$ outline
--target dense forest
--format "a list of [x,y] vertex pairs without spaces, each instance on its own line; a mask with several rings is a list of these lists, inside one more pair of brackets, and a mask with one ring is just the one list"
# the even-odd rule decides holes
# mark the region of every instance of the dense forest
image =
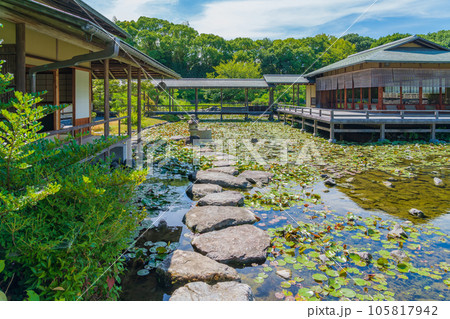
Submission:
[[[340,38],[324,34],[298,39],[293,38],[272,40],[267,38],[258,40],[247,38],[239,38],[228,40],[214,34],[201,34],[187,24],[175,24],[168,21],[154,18],[142,17],[135,21],[117,21],[115,22],[132,36],[127,42],[175,71],[185,78],[193,77],[198,78],[261,78],[263,74],[303,74],[340,60],[351,54],[397,40],[410,35],[397,33],[376,39],[352,33]],[[120,81],[113,81],[111,85],[111,109],[122,114],[126,108],[126,89]],[[450,29],[421,36],[450,48]],[[221,100],[219,90],[199,90],[200,103],[216,103]],[[193,90],[175,90],[176,104],[192,104],[195,98]],[[254,103],[268,103],[268,93],[264,90],[249,90],[249,100]],[[275,95],[279,101],[289,103],[293,101],[293,91],[279,85],[276,90]],[[103,110],[103,81],[96,81],[94,88],[96,110]],[[241,102],[245,99],[242,90],[224,90],[224,99],[228,102]],[[143,101],[144,105],[153,104],[157,95],[149,83],[144,83],[145,97]],[[158,104],[168,104],[168,94],[160,94]],[[300,87],[300,101],[304,100],[304,87]],[[137,88],[133,86],[134,96]]]
[[[306,71],[311,71],[342,59],[351,54],[402,38],[411,35],[397,33],[376,39],[351,33],[338,40],[333,36],[322,34],[310,37],[296,39],[292,38],[272,40],[268,39],[254,40],[247,38],[239,38],[228,40],[214,34],[200,34],[187,24],[175,24],[161,19],[142,17],[135,21],[117,21],[118,25],[128,32],[131,36],[130,44],[179,73],[183,77],[248,77],[259,77],[263,74],[300,74]],[[421,35],[430,40],[450,48],[450,29],[437,32]],[[243,72],[233,72],[232,70],[236,63],[241,63],[251,67],[241,68]],[[334,46],[327,50],[333,42]]]

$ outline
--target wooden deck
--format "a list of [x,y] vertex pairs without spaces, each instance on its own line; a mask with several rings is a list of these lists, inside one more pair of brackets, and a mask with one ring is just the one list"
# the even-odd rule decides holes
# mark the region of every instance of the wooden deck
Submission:
[[[448,110],[382,110],[344,110],[330,109],[310,108],[291,106],[277,108],[278,118],[283,117],[285,122],[300,123],[303,130],[308,126],[312,127],[316,136],[319,130],[329,132],[330,138],[330,142],[334,142],[336,133],[380,133],[380,140],[384,140],[387,133],[429,133],[432,141],[436,140],[436,133],[450,133],[450,111]],[[436,128],[437,124],[442,127]]]

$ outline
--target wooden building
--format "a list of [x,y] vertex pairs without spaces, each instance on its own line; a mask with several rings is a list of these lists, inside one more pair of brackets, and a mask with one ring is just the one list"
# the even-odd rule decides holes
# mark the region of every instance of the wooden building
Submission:
[[373,110],[450,110],[450,50],[446,48],[417,36],[411,36],[406,38],[352,55],[340,61],[305,75],[309,80],[315,82],[315,97],[311,91],[307,90],[308,105],[330,109]]
[[[109,122],[119,119],[111,119],[109,109],[109,78],[128,80],[128,113],[125,118],[131,117],[131,81],[138,80],[138,95],[140,95],[140,79],[163,78],[179,78],[178,74],[124,42],[129,35],[112,22],[80,0],[0,0],[0,23],[4,26],[0,31],[0,38],[4,40],[0,52],[0,59],[5,61],[2,71],[14,74],[13,87],[19,91],[39,92],[45,90],[49,92],[43,96],[45,104],[68,104],[66,108],[44,118],[44,129],[52,134],[80,130],[89,131],[90,126],[94,125],[91,117],[93,100],[92,87],[92,79],[103,79],[105,84],[104,109],[104,134],[109,135]],[[131,121],[128,121],[128,133],[131,137]],[[139,120],[141,107],[138,101],[137,109]],[[64,120],[69,124],[67,129],[63,127]]]

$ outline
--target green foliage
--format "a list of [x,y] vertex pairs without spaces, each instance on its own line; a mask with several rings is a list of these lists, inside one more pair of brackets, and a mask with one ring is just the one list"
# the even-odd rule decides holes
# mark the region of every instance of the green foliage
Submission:
[[208,74],[208,77],[213,78],[213,77],[218,78],[261,78],[261,70],[259,65],[255,63],[238,61],[237,62],[235,57],[234,59],[225,63],[222,63],[215,67],[214,66],[215,73]]
[[[122,262],[115,263],[129,241],[143,215],[130,202],[134,190],[145,178],[146,173],[119,168],[111,172],[108,162],[95,163],[90,161],[79,163],[120,140],[116,138],[102,139],[80,146],[72,136],[64,141],[45,139],[46,133],[39,133],[42,128],[40,121],[44,116],[64,106],[36,106],[41,100],[38,95],[15,92],[15,98],[7,103],[8,108],[2,108],[0,127],[0,244],[0,260],[5,261],[0,263],[0,292],[9,286],[8,297],[13,300],[38,300],[117,299],[119,289],[115,283],[120,281],[119,275],[123,270]],[[0,81],[0,94],[7,92],[12,76],[1,76]],[[0,299],[6,298],[2,291]]]

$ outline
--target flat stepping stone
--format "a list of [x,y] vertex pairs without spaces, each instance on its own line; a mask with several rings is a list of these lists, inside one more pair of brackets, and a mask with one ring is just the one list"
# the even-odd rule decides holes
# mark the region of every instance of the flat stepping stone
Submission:
[[213,184],[221,186],[227,188],[242,189],[246,189],[251,187],[251,185],[246,179],[219,172],[198,171],[189,175],[189,178],[199,184]]
[[223,167],[217,167],[211,168],[205,171],[210,172],[218,172],[227,174],[231,175],[236,176],[240,173],[239,172],[235,167],[230,166],[227,166]]
[[179,135],[175,136],[170,137],[170,140],[175,141],[180,141],[189,142],[190,138],[190,137],[183,136]]
[[240,265],[245,265],[253,263],[263,263],[266,259],[266,251],[270,244],[270,237],[267,232],[252,225],[240,225],[202,234],[196,237],[192,241],[193,247],[199,252],[216,261],[227,264]]
[[226,265],[220,263],[193,251],[177,250],[171,254],[158,266],[157,271],[158,275],[160,275],[167,286],[173,285],[178,286],[183,285],[189,282],[201,281],[209,283],[215,283],[223,281],[240,281],[240,277],[235,269]]
[[185,224],[194,232],[203,233],[218,230],[232,226],[236,226],[246,224],[252,224],[258,220],[255,214],[248,209],[240,207],[206,206],[201,207],[195,207],[188,211],[188,212],[185,216]]
[[215,193],[207,195],[199,199],[198,206],[238,206],[240,207],[244,205],[244,198],[242,194],[236,191],[224,191],[226,192]]
[[213,184],[193,184],[188,187],[188,188],[186,192],[188,196],[189,197],[194,200],[198,200],[198,199],[210,194],[216,193],[220,193],[223,190],[221,186]]
[[233,282],[223,282],[213,285],[209,285],[202,282],[193,282],[181,287],[174,291],[169,301],[254,301],[254,297],[250,286],[241,283]]
[[237,177],[243,178],[250,182],[250,183],[257,184],[267,184],[270,182],[274,175],[273,173],[262,171],[255,171],[247,170],[243,172]]
[[215,161],[211,164],[215,167],[223,167],[232,166],[236,165],[236,162],[232,160],[226,160],[228,161],[223,160],[221,161]]

